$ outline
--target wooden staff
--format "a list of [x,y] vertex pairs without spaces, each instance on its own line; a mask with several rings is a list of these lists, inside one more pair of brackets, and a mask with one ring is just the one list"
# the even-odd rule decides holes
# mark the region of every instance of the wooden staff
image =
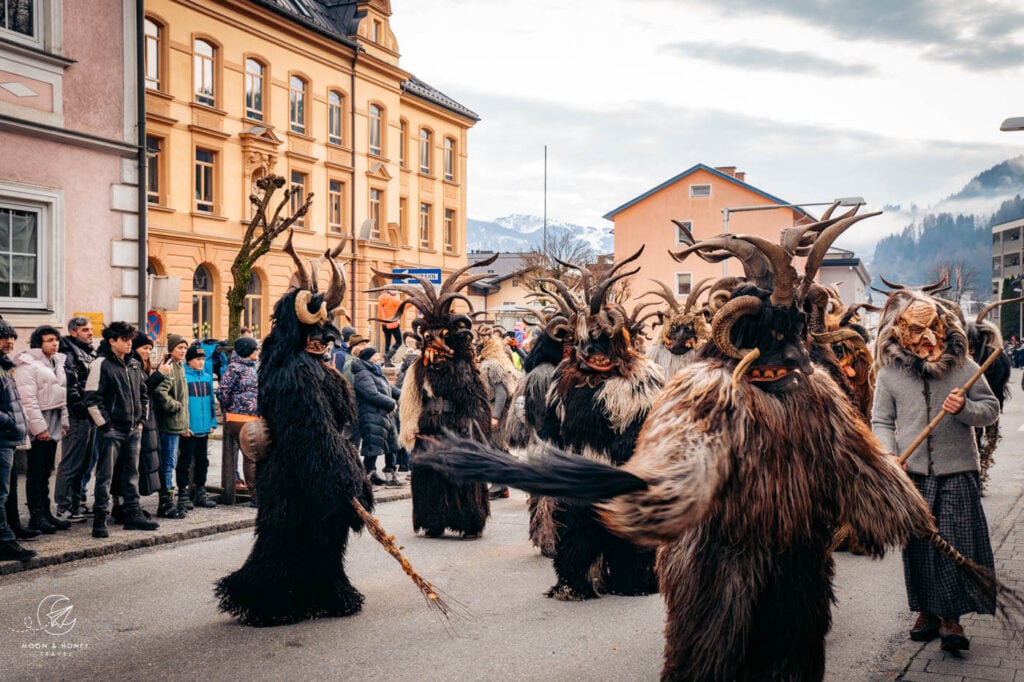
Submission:
[[[944,410],[940,410],[925,428],[905,450],[898,459],[898,464],[902,465],[916,449],[930,434],[948,413]],[[994,362],[1003,351],[1000,349],[996,349],[989,356],[968,381],[961,387],[957,389],[961,395],[965,396],[974,384]]]

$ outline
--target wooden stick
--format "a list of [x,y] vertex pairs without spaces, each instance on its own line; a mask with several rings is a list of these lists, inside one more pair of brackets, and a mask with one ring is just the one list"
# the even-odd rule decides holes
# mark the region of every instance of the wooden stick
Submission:
[[[902,465],[916,449],[930,434],[948,413],[944,410],[940,410],[937,415],[933,418],[925,428],[905,450],[898,459],[898,464]],[[974,384],[994,362],[1003,351],[996,348],[967,382],[958,389],[964,397]]]

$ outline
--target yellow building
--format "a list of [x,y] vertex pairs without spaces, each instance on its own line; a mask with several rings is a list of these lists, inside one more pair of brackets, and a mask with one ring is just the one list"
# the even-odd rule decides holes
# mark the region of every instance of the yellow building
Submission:
[[[376,295],[364,291],[390,281],[373,276],[372,270],[410,269],[442,276],[465,264],[467,132],[479,119],[475,113],[400,68],[398,43],[389,26],[389,0],[146,0],[146,143],[149,150],[148,193],[149,267],[151,274],[181,278],[180,305],[163,313],[163,331],[224,338],[229,330],[225,296],[232,283],[230,269],[252,210],[249,199],[258,178],[270,172],[287,178],[296,206],[313,193],[312,207],[296,230],[294,244],[301,257],[314,257],[343,241],[349,285],[347,305],[360,333],[378,335],[380,326],[367,320],[376,313]],[[284,238],[257,263],[243,322],[261,336],[269,330],[271,307],[286,288],[293,269],[290,258],[280,251]]]

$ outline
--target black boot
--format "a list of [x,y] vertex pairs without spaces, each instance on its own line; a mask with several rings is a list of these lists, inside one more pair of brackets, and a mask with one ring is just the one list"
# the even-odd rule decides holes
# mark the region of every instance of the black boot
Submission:
[[159,528],[159,524],[149,520],[145,517],[140,509],[136,508],[125,513],[125,518],[123,526],[125,530],[131,530],[154,531]]
[[21,547],[17,542],[13,540],[0,542],[0,561],[15,560],[24,562],[36,556],[36,552],[32,550]]
[[57,519],[51,512],[48,505],[43,511],[43,514],[47,522],[57,530],[68,530],[71,526],[71,522],[66,520]]
[[8,524],[14,533],[16,538],[20,540],[31,540],[41,535],[41,531],[28,528],[21,525],[19,521],[16,525],[9,522]]
[[217,504],[214,500],[210,499],[204,486],[197,486],[192,497],[194,505],[195,506],[203,508],[212,508],[217,506]]
[[115,503],[112,507],[110,514],[111,520],[115,523],[123,524],[126,517],[124,507],[119,503]]
[[181,518],[187,517],[188,509],[191,508],[191,503],[189,499],[187,486],[182,486],[177,493],[177,498],[176,509]]
[[57,529],[49,523],[42,510],[31,510],[28,528],[35,530],[47,535],[55,533]]
[[95,538],[108,538],[109,534],[106,523],[107,515],[106,511],[94,510],[92,537]]
[[157,516],[162,518],[177,519],[183,518],[183,515],[179,513],[174,501],[174,490],[161,490],[157,512]]

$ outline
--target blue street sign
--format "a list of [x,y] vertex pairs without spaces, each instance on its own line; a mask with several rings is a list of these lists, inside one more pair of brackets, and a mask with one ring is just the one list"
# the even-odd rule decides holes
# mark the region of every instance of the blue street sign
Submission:
[[416,275],[429,281],[436,286],[440,286],[441,282],[441,268],[392,268],[393,283],[416,283],[416,280],[410,277],[404,277],[401,275]]

